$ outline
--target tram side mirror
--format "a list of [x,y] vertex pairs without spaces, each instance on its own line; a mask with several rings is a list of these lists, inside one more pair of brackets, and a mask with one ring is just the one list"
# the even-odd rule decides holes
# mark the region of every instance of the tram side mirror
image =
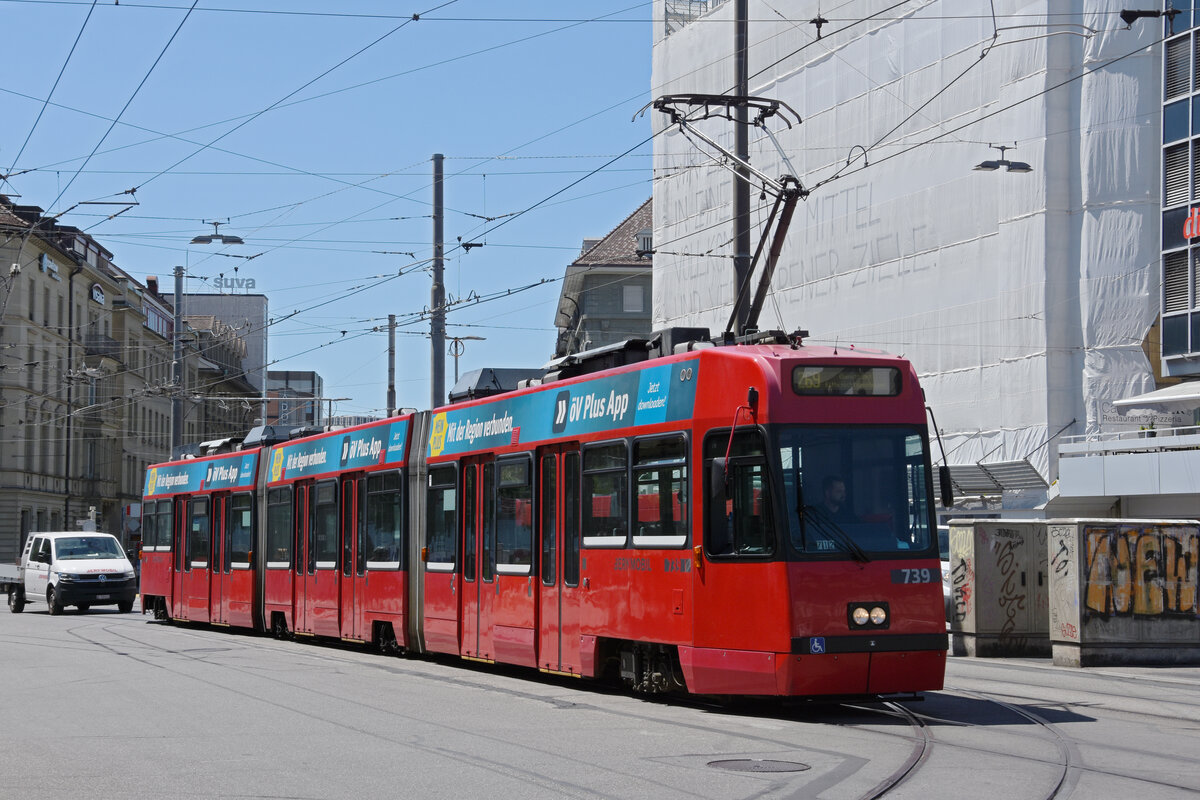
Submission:
[[941,505],[948,508],[953,506],[955,501],[953,492],[953,488],[950,471],[948,465],[943,465],[938,468],[938,472],[941,500]]
[[708,528],[710,536],[727,528],[726,514],[727,508],[727,461],[724,457],[712,459],[709,468],[708,495],[707,500]]

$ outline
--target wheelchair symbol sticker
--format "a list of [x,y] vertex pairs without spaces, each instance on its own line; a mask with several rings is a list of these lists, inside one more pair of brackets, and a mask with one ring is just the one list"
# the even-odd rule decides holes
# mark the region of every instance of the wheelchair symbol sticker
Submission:
[[825,654],[825,639],[822,637],[812,637],[810,640],[810,654]]

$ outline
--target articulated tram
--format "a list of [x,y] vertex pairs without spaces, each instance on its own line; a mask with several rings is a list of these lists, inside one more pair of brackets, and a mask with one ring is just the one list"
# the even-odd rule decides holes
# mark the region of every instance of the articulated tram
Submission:
[[715,347],[705,339],[658,347],[643,342],[607,351],[598,370],[585,358],[567,362],[524,388],[350,428],[285,439],[258,428],[230,451],[154,465],[147,472],[143,510],[142,607],[159,618],[244,628],[280,636],[328,637],[412,652],[432,652],[589,678],[619,678],[636,691],[779,696],[874,695],[940,689],[944,678],[946,641],[925,407],[912,365],[888,354],[804,346],[781,335],[762,335],[759,342]]

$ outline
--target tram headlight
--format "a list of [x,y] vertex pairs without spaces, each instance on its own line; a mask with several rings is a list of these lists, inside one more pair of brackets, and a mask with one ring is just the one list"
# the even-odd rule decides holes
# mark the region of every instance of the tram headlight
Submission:
[[885,609],[879,606],[876,606],[871,609],[869,613],[870,622],[874,625],[881,626],[885,624],[887,620],[887,613]]
[[870,615],[867,609],[864,607],[859,606],[854,608],[852,611],[851,618],[855,625],[862,626],[866,625],[870,619]]

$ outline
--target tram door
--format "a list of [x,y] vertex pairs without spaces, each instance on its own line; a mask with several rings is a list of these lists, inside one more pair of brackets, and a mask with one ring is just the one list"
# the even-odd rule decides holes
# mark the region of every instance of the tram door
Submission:
[[308,486],[306,491],[308,505],[307,558],[304,581],[304,616],[307,628],[296,630],[323,636],[340,636],[340,628],[338,611],[340,587],[338,564],[339,547],[337,482],[330,480]]
[[538,492],[537,529],[539,556],[538,647],[538,667],[543,670],[580,674],[579,569],[580,548],[579,509],[579,451],[556,446],[540,452],[538,464]]
[[364,622],[366,593],[365,555],[362,551],[361,535],[364,531],[360,522],[362,514],[360,508],[361,490],[365,480],[361,477],[346,477],[341,484],[340,525],[341,558],[340,635],[343,639],[365,640]]
[[211,497],[194,497],[188,501],[188,509],[186,537],[186,551],[184,555],[183,587],[184,601],[184,619],[200,622],[209,622],[211,564],[212,558],[212,518]]
[[462,466],[461,499],[462,588],[460,594],[461,654],[466,657],[493,661],[492,630],[492,607],[496,589],[494,566],[495,531],[494,526],[494,483],[495,465],[489,460],[464,461]]
[[209,618],[212,623],[221,624],[228,624],[229,576],[224,568],[227,556],[226,551],[227,543],[225,535],[229,495],[226,493],[212,497],[212,556],[210,562],[211,573]]
[[187,619],[184,595],[184,568],[187,557],[187,539],[185,532],[189,523],[188,508],[188,498],[182,497],[174,499],[175,505],[173,517],[174,527],[172,534],[172,547],[173,565],[171,583],[171,595],[169,599],[169,616],[174,619]]
[[295,484],[293,492],[294,504],[293,513],[294,539],[293,543],[294,563],[294,579],[292,584],[293,630],[300,633],[306,633],[310,631],[307,612],[306,583],[309,561],[308,538],[309,518],[309,505],[311,485]]

